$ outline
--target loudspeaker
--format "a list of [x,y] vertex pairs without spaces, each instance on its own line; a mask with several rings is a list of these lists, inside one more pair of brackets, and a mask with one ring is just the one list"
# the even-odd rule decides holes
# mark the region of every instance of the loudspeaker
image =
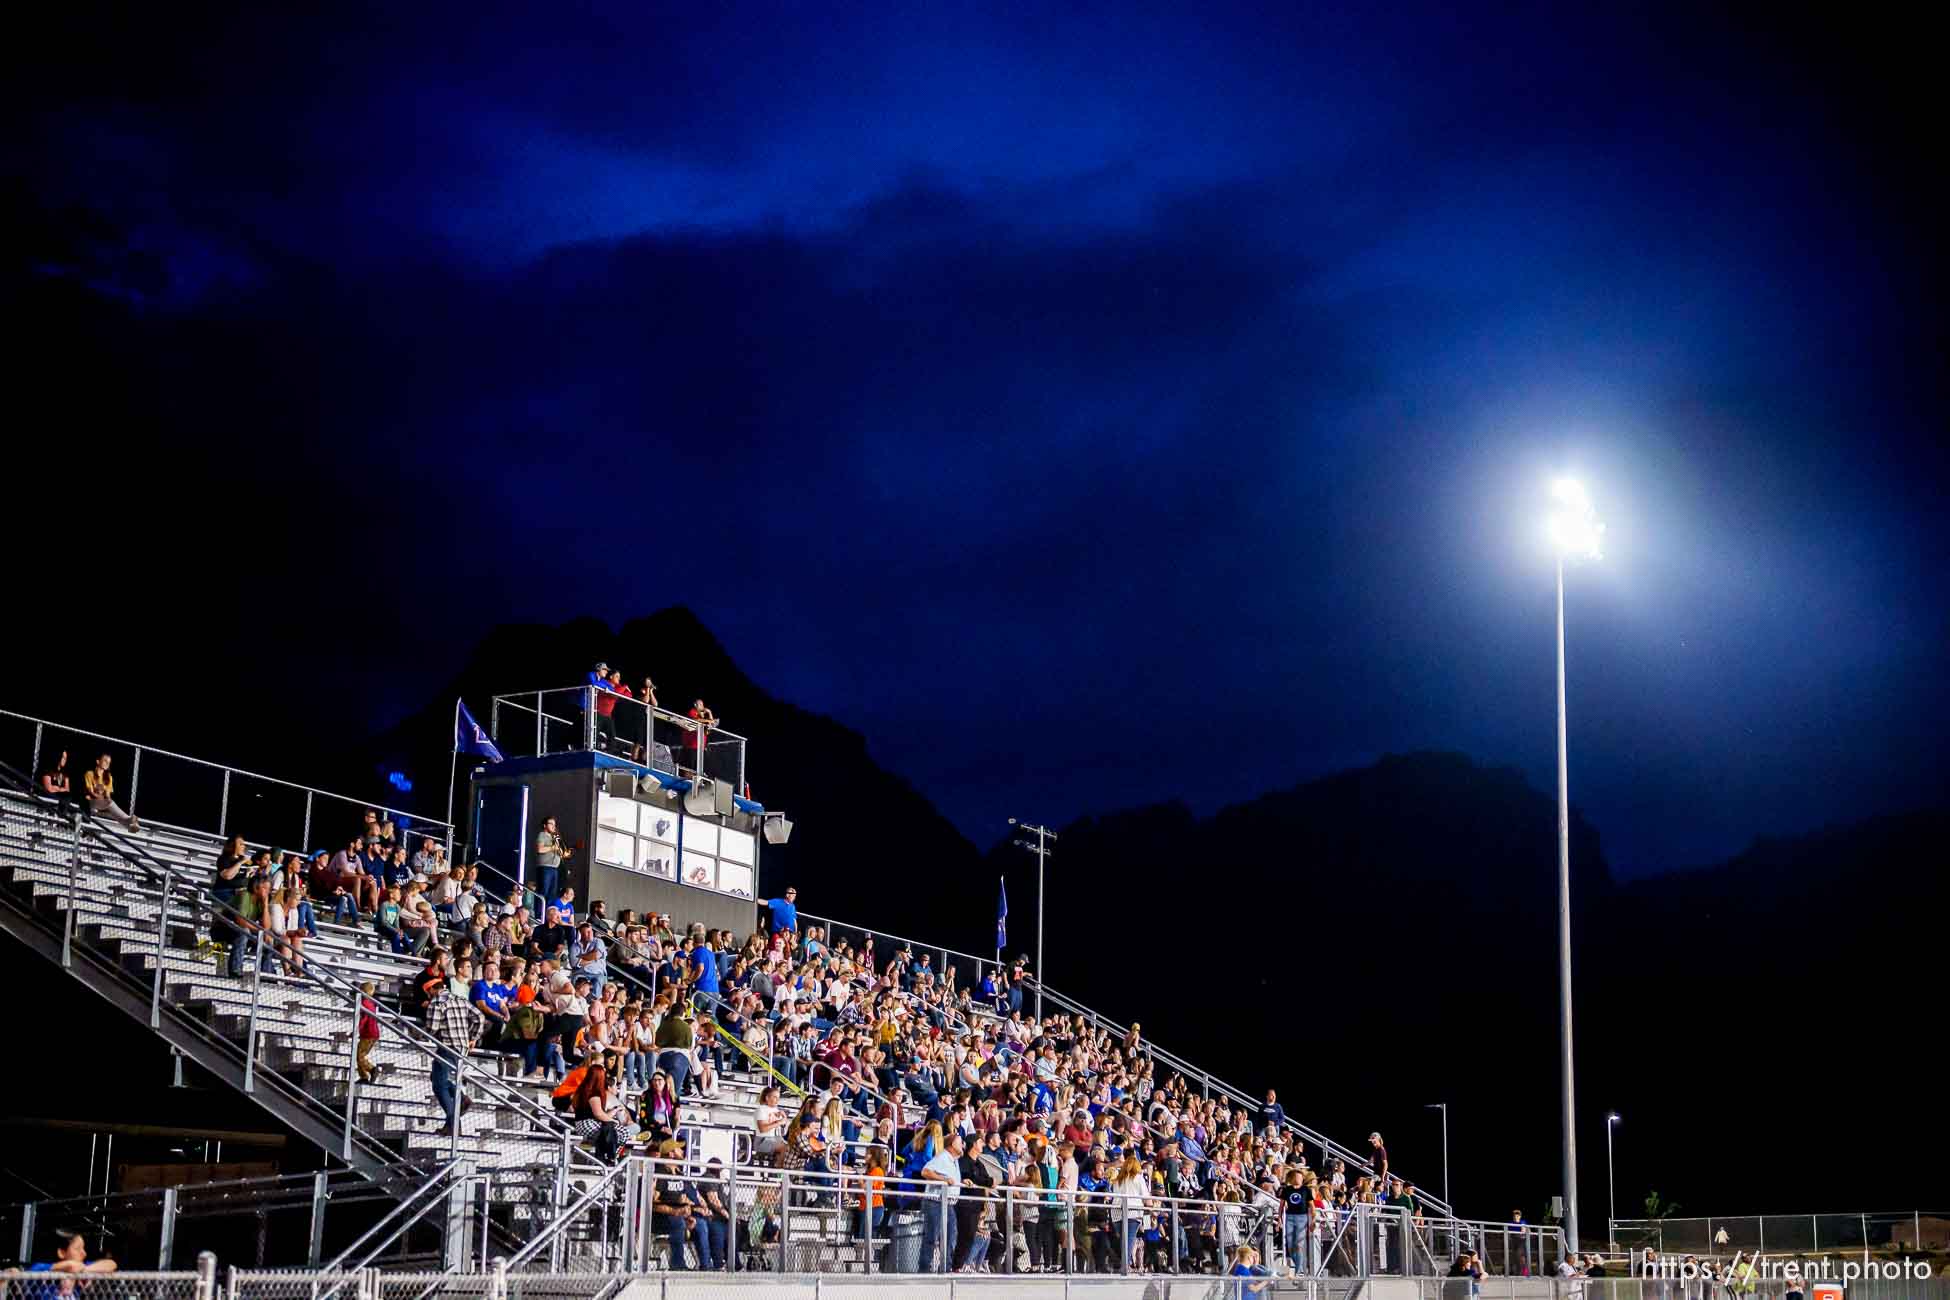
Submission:
[[763,830],[766,843],[777,845],[788,843],[794,823],[782,816],[768,816],[764,819]]
[[610,770],[604,774],[604,791],[614,797],[629,797],[633,795],[636,785],[634,776],[631,772],[620,770]]
[[729,818],[736,810],[736,804],[732,787],[721,781],[713,781],[711,785],[716,815]]
[[655,776],[646,774],[637,780],[636,788],[641,794],[652,797],[661,803],[668,805],[676,800],[677,792],[667,787]]
[[693,782],[692,788],[683,796],[684,811],[690,816],[705,817],[717,815],[717,797],[701,778]]

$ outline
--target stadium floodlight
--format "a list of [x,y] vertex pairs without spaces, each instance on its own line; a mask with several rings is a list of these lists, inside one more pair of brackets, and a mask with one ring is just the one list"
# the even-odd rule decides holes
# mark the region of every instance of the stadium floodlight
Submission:
[[1601,559],[1604,525],[1598,519],[1583,484],[1575,478],[1559,478],[1550,486],[1554,507],[1547,521],[1547,536],[1560,557],[1593,560]]
[[1546,528],[1556,559],[1557,722],[1559,881],[1559,932],[1562,1134],[1565,1211],[1563,1222],[1567,1248],[1575,1252],[1578,1246],[1571,950],[1570,863],[1564,597],[1564,562],[1600,559],[1604,527],[1582,482],[1575,477],[1559,477],[1549,486],[1553,506]]

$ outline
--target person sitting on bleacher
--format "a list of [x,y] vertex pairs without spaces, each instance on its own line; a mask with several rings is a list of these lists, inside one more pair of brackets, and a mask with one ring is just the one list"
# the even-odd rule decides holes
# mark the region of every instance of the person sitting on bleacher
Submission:
[[559,914],[563,923],[572,926],[576,924],[575,899],[577,894],[573,887],[564,885],[554,903],[554,908]]
[[591,1066],[576,1093],[572,1107],[575,1133],[593,1141],[594,1154],[605,1163],[614,1163],[619,1156],[622,1144],[622,1133],[608,1074],[601,1063]]
[[660,1167],[667,1172],[659,1176],[653,1210],[653,1227],[667,1234],[670,1251],[669,1268],[674,1271],[690,1270],[691,1266],[686,1251],[687,1244],[696,1249],[699,1269],[714,1270],[717,1266],[712,1253],[712,1234],[706,1227],[701,1205],[691,1185],[681,1174],[682,1144],[673,1140],[658,1147],[659,1156],[665,1162]]
[[68,771],[69,755],[68,750],[58,750],[44,763],[35,780],[35,790],[39,796],[55,803],[57,815],[66,820],[73,816],[77,806],[73,796],[70,776]]
[[443,874],[446,870],[443,851],[432,837],[422,837],[420,848],[410,857],[409,864],[415,873],[430,878],[437,874]]
[[393,952],[404,953],[408,951],[409,940],[403,925],[400,887],[396,885],[387,886],[374,917],[374,929],[377,934],[388,942]]
[[511,988],[501,983],[499,965],[490,957],[485,962],[478,977],[471,982],[468,1001],[482,1014],[483,1024],[479,1046],[489,1051],[502,1048],[504,1036],[509,1032]]
[[366,843],[359,855],[360,868],[371,883],[368,888],[374,904],[371,910],[376,914],[379,904],[385,899],[387,856],[386,851],[379,841],[373,840]]
[[551,904],[547,909],[545,923],[535,929],[530,938],[528,949],[531,958],[547,959],[552,961],[566,958],[568,947],[575,937],[575,931],[563,922],[559,909]]
[[110,773],[111,755],[104,753],[98,757],[94,766],[84,774],[85,805],[89,814],[110,817],[122,823],[129,831],[140,831],[140,825],[136,818],[125,811],[113,801],[114,781]]
[[601,997],[609,976],[606,958],[606,945],[595,934],[593,925],[585,920],[578,929],[576,940],[570,945],[570,958],[575,975],[589,978],[595,996]]
[[341,925],[351,924],[356,920],[358,909],[356,894],[358,883],[356,879],[348,881],[334,868],[332,855],[321,848],[312,855],[307,878],[309,898],[322,902],[329,899],[333,910],[333,923]]

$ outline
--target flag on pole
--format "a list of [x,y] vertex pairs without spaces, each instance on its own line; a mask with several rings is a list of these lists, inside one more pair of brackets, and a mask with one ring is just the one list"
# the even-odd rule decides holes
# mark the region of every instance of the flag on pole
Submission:
[[457,701],[454,752],[473,754],[497,763],[503,761],[503,756],[484,730],[473,718],[463,701]]
[[999,954],[1007,945],[1007,922],[1008,908],[1006,894],[1006,878],[998,877],[999,895],[996,928],[996,948]]

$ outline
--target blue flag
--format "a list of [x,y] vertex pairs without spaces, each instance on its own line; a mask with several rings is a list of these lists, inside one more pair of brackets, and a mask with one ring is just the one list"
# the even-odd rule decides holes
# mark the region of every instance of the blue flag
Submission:
[[457,701],[454,746],[455,752],[478,755],[496,763],[503,761],[503,756],[484,730],[473,718],[463,701]]
[[999,953],[1007,944],[1007,922],[1008,908],[1006,894],[1006,878],[999,878],[999,895],[996,928],[996,948]]

